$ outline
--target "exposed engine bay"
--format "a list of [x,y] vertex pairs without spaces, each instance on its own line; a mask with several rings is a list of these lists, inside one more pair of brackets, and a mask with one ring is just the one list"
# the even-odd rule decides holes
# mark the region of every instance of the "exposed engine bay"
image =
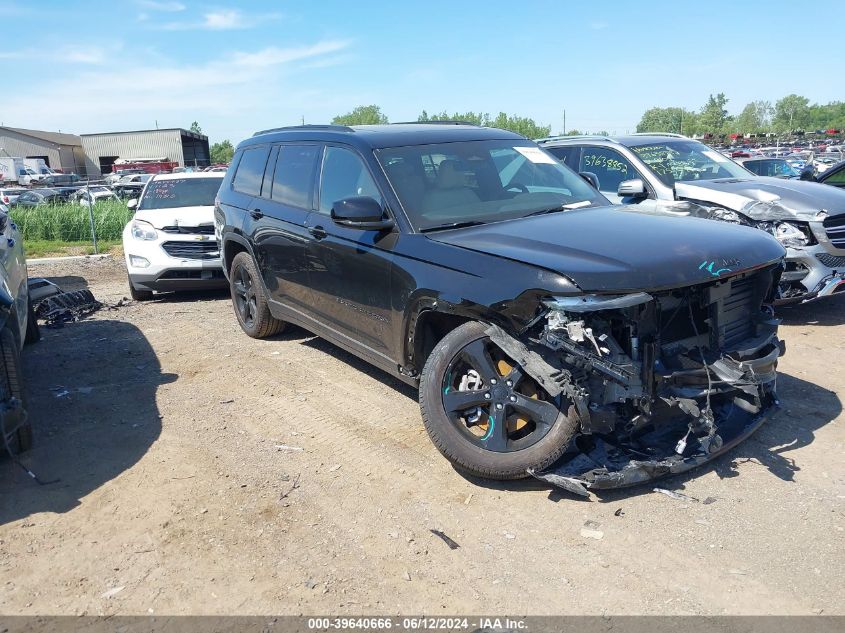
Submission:
[[770,305],[776,295],[781,267],[771,266],[695,286],[659,292],[610,296],[596,295],[551,298],[543,302],[545,310],[518,340],[493,325],[488,331],[490,337],[553,397],[561,396],[577,413],[579,429],[567,453],[551,470],[530,474],[581,495],[588,489],[628,486],[663,475],[685,471],[728,450],[755,430],[778,403],[776,392],[776,365],[785,348],[777,337],[778,322]]

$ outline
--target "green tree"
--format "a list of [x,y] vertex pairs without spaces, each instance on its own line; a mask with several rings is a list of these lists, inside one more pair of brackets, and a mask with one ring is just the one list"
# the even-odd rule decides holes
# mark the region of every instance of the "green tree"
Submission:
[[771,103],[767,101],[759,100],[747,104],[740,114],[733,121],[733,126],[734,131],[743,134],[764,132],[769,129],[771,122],[771,117],[773,110]]
[[424,109],[417,119],[419,122],[442,121],[460,121],[470,123],[481,126],[487,125],[490,119],[489,114],[471,112],[450,114],[444,111],[430,115]]
[[583,135],[581,131],[577,129],[572,129],[570,130],[565,132],[566,137],[567,136],[578,136]]
[[514,115],[509,115],[501,111],[495,118],[488,121],[486,126],[512,131],[522,135],[530,139],[535,139],[549,136],[551,131],[551,125],[545,126],[539,125],[531,118]]
[[335,116],[332,120],[332,124],[339,125],[363,125],[388,124],[388,117],[382,113],[379,106],[375,105],[365,105],[356,107],[349,113],[342,115]]
[[635,130],[640,133],[651,132],[669,132],[689,135],[695,132],[698,118],[696,114],[681,107],[653,107],[645,112]]
[[726,124],[731,120],[725,107],[728,102],[728,100],[723,93],[719,93],[715,96],[710,94],[707,103],[703,106],[698,119],[698,130],[701,132],[719,135],[724,133]]
[[190,127],[190,131],[199,134],[203,134],[203,133],[202,129],[197,121],[192,122],[192,123]]
[[809,99],[795,94],[790,94],[776,102],[773,122],[775,127],[778,131],[789,132],[798,129],[804,129],[810,121]]
[[210,148],[210,158],[212,163],[230,163],[234,153],[234,148],[231,142],[227,139],[213,144]]

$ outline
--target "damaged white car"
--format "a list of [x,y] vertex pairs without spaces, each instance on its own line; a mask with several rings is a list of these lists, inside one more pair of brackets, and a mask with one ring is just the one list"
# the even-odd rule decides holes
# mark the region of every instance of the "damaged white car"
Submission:
[[574,169],[587,175],[604,195],[616,203],[625,203],[644,213],[668,213],[701,217],[754,227],[770,233],[788,250],[776,304],[797,303],[845,292],[845,192],[811,182],[758,176],[697,141],[675,134],[636,134],[623,137],[558,137],[537,141],[546,149]]

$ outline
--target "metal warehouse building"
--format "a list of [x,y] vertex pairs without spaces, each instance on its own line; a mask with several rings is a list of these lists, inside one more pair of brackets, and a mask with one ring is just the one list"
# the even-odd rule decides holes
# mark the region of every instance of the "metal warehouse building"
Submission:
[[80,134],[82,146],[86,155],[102,173],[112,172],[112,166],[117,159],[140,159],[163,158],[187,167],[192,166],[202,167],[210,165],[209,145],[207,136],[179,128],[91,134]]
[[8,127],[0,127],[0,156],[5,156],[27,158],[42,158],[51,168],[68,173],[74,172],[84,174],[91,168],[86,158],[79,135]]

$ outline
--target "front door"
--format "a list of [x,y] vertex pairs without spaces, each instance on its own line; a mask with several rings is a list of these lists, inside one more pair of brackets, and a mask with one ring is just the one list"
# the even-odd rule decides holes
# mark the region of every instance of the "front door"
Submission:
[[341,335],[359,341],[379,356],[387,358],[392,316],[390,294],[390,272],[393,259],[392,249],[397,233],[390,231],[362,230],[339,225],[332,221],[330,214],[335,201],[352,196],[371,196],[384,206],[384,200],[367,166],[359,154],[350,148],[328,145],[324,152],[320,180],[318,210],[308,218],[309,229],[313,236],[310,282],[314,295],[313,313],[321,322]]

